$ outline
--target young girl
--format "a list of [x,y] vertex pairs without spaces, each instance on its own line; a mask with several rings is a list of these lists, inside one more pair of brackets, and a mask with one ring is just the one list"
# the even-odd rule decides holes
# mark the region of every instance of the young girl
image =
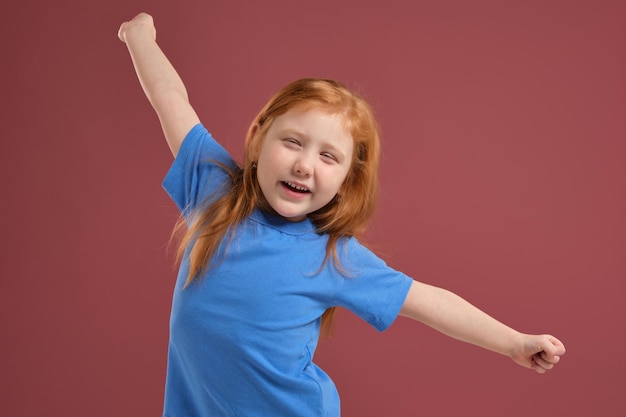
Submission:
[[181,211],[185,233],[181,246],[181,265],[173,299],[164,416],[339,416],[339,398],[332,380],[312,362],[321,329],[327,328],[335,306],[348,308],[382,332],[400,315],[418,320],[450,336],[505,355],[517,363],[541,373],[552,368],[566,351],[562,343],[550,335],[526,335],[507,327],[449,291],[418,282],[389,267],[357,241],[373,211],[376,194],[379,150],[377,127],[368,103],[335,81],[304,78],[285,87],[271,99],[252,122],[245,141],[244,165],[240,168],[203,127],[188,100],[184,84],[156,43],[156,31],[151,16],[142,13],[121,25],[118,36],[127,46],[144,92],[157,113],[175,160],[164,181],[164,186]]

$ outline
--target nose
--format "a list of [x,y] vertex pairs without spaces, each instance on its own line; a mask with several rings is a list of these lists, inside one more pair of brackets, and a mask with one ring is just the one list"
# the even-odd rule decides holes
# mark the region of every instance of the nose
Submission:
[[308,177],[312,175],[313,171],[313,162],[311,157],[303,153],[302,153],[295,162],[293,168],[294,172],[298,175]]

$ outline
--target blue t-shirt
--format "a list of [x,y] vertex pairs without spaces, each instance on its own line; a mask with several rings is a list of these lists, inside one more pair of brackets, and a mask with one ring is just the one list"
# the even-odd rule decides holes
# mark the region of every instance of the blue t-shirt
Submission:
[[[339,260],[350,276],[341,275],[329,261],[321,271],[328,236],[315,233],[315,226],[308,220],[291,222],[256,209],[237,229],[231,242],[219,250],[226,255],[202,277],[183,289],[188,273],[188,259],[183,259],[174,293],[170,324],[170,335],[164,413],[168,417],[217,416],[274,417],[339,416],[339,397],[332,381],[312,360],[318,341],[322,313],[330,307],[339,306],[349,309],[380,331],[386,329],[396,318],[412,281],[409,277],[392,269],[352,237],[338,245]],[[216,161],[236,169],[236,164],[229,155],[211,136],[200,123],[190,131],[164,181],[164,187],[182,212],[186,213],[223,189],[229,177]]]

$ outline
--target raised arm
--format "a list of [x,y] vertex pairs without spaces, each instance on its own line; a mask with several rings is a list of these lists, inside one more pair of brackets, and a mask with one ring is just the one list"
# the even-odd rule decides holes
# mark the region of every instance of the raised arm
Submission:
[[417,320],[449,336],[510,357],[515,362],[525,367],[533,369],[540,373],[544,373],[558,363],[561,355],[565,354],[565,347],[558,339],[549,335],[531,335],[521,333],[501,323],[480,310],[452,292],[436,287],[414,281],[401,310],[400,315]]
[[192,127],[199,122],[199,118],[189,102],[187,91],[181,79],[176,71],[156,42],[156,30],[151,15],[141,13],[131,20],[122,24],[118,32],[118,38],[126,44],[132,59],[139,80],[146,96],[158,115],[165,137],[172,153],[176,156],[183,140]]

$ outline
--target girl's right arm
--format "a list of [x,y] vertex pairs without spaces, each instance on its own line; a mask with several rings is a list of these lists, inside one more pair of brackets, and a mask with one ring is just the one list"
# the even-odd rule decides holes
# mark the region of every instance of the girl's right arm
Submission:
[[158,115],[165,137],[173,155],[176,156],[184,138],[194,125],[199,124],[199,118],[189,102],[187,91],[181,79],[176,71],[156,42],[156,30],[151,16],[141,12],[131,20],[122,24],[118,32],[119,39],[125,43],[131,56],[134,67],[144,92],[146,96]]

